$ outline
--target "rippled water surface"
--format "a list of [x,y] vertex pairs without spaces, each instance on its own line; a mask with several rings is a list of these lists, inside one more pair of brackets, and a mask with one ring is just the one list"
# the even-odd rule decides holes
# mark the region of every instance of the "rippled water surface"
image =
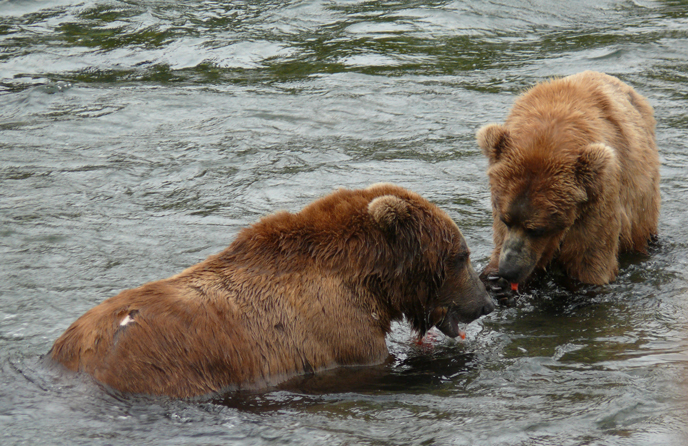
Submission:
[[[688,1],[318,1],[4,1],[0,3],[0,440],[1,444],[306,444],[575,445],[687,445],[688,266]],[[83,312],[123,289],[168,276],[228,246],[239,229],[280,208],[295,211],[338,186],[357,188],[379,181],[395,182],[418,192],[447,210],[462,228],[478,269],[485,265],[492,247],[490,202],[483,158],[473,138],[481,124],[503,120],[516,94],[540,80],[586,69],[608,72],[631,84],[655,106],[662,166],[660,240],[649,255],[624,256],[618,281],[608,286],[567,288],[553,275],[516,303],[466,327],[468,338],[460,343],[441,337],[418,346],[406,324],[396,324],[388,340],[391,358],[384,366],[341,369],[293,381],[266,392],[222,395],[194,401],[118,395],[87,379],[55,370],[41,359],[58,336]]]

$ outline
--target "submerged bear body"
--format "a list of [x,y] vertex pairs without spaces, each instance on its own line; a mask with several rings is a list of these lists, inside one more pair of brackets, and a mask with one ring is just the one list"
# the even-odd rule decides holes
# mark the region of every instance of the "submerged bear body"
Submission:
[[636,91],[613,76],[587,71],[575,75],[538,84],[517,99],[505,123],[487,125],[477,132],[477,141],[487,158],[493,211],[494,250],[489,264],[480,276],[499,277],[515,285],[525,282],[534,271],[545,269],[554,261],[571,277],[585,283],[604,284],[614,280],[618,271],[618,253],[624,251],[646,252],[649,240],[656,235],[660,204],[659,179],[659,159],[655,142],[655,121],[652,107]]
[[445,213],[419,196],[395,185],[381,184],[362,190],[339,190],[315,202],[296,214],[281,212],[266,217],[240,232],[235,241],[224,251],[172,277],[120,293],[88,311],[57,340],[50,353],[51,358],[72,370],[88,373],[98,381],[121,391],[182,397],[206,394],[228,388],[256,388],[278,383],[289,377],[343,365],[378,364],[388,357],[385,339],[392,321],[406,318],[421,335],[434,325],[449,336],[458,336],[458,322],[470,322],[495,308],[470,263],[468,249],[458,228]]

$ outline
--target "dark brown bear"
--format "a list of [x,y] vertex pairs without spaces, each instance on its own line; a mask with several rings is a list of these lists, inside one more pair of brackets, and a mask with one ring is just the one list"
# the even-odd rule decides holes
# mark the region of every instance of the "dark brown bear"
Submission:
[[536,270],[542,270],[555,260],[573,278],[585,283],[605,284],[615,279],[618,271],[618,254],[622,251],[646,252],[649,240],[656,235],[660,203],[658,154],[655,143],[655,121],[652,108],[645,99],[617,78],[596,72],[587,71],[576,75],[539,84],[517,99],[504,125],[490,124],[477,132],[478,143],[488,159],[493,211],[494,250],[489,264],[480,276],[484,278],[495,274],[511,283],[514,289]]
[[98,381],[125,392],[187,397],[233,388],[256,388],[278,383],[290,377],[344,365],[379,364],[389,357],[385,341],[391,322],[406,317],[421,335],[434,325],[450,338],[459,335],[458,322],[468,323],[493,310],[494,305],[470,263],[468,249],[459,228],[444,212],[414,193],[393,185],[377,184],[363,190],[339,190],[311,204],[296,214],[281,212],[266,217],[240,233],[228,249],[172,277],[120,293],[88,311],[57,340],[49,355],[69,369],[88,373]]

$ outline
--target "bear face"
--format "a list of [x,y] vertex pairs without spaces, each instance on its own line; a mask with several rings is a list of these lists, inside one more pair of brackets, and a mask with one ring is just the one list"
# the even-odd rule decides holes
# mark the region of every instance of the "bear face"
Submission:
[[[613,150],[604,145],[594,144],[578,147],[558,141],[545,141],[546,135],[539,135],[536,148],[515,145],[505,127],[498,125],[484,127],[478,139],[486,147],[489,164],[488,175],[491,189],[494,223],[494,229],[501,241],[498,275],[512,283],[523,283],[535,269],[544,269],[555,257],[569,229],[575,225],[587,209],[597,201],[603,190],[607,195],[617,182],[618,165]],[[491,146],[485,141],[497,138],[500,144]]]
[[553,261],[559,263],[570,276],[586,283],[602,284],[614,279],[618,270],[617,256],[620,250],[644,251],[648,241],[656,232],[659,204],[659,162],[654,140],[654,120],[651,107],[634,90],[617,79],[600,73],[586,72],[576,75],[539,84],[518,98],[505,124],[490,124],[480,129],[476,135],[478,143],[488,160],[488,175],[491,191],[495,248],[490,262],[481,275],[484,280],[489,276],[505,279],[515,289],[537,269],[544,269]]
[[[414,302],[420,297],[412,293],[420,289],[427,300],[420,308],[403,310],[404,315],[421,335],[434,326],[451,338],[459,335],[458,323],[468,323],[494,310],[494,304],[470,261],[470,251],[458,226],[440,209],[414,194],[398,195],[400,191],[397,186],[381,183],[369,187],[367,191],[382,194],[371,200],[368,206],[368,212],[386,236],[396,247],[392,248],[406,251],[419,264],[407,266],[409,272],[408,277],[419,277],[421,282],[404,284],[404,290],[412,292],[399,300]],[[397,279],[390,278],[390,282],[395,284],[402,283]],[[395,291],[390,289],[389,294],[394,295]],[[424,226],[416,226],[422,222]]]
[[339,366],[383,363],[388,355],[385,339],[392,321],[406,318],[421,335],[435,325],[448,336],[458,336],[458,322],[469,322],[492,311],[495,306],[470,263],[469,251],[458,227],[443,211],[412,192],[390,184],[378,184],[362,190],[339,190],[308,205],[299,213],[278,212],[241,231],[226,250],[172,277],[123,292],[94,307],[72,324],[54,344],[49,356],[71,370],[89,373],[98,381],[121,391],[186,397],[235,388],[259,388],[275,384],[296,375]]

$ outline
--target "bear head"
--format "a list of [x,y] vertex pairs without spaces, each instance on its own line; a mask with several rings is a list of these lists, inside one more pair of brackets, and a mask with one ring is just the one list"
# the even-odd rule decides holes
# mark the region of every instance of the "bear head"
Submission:
[[458,323],[468,323],[494,310],[495,306],[470,261],[470,252],[459,228],[445,212],[417,195],[399,187],[388,184],[376,184],[365,190],[371,198],[366,209],[375,231],[379,232],[380,240],[373,249],[375,261],[382,261],[385,266],[371,266],[379,275],[380,285],[385,288],[393,306],[399,309],[421,335],[434,326],[451,338],[459,335]]
[[566,132],[556,128],[542,128],[515,134],[505,125],[491,124],[480,129],[476,135],[478,143],[488,160],[488,175],[491,191],[495,248],[499,253],[499,276],[512,283],[523,283],[535,269],[545,268],[557,254],[568,232],[601,200],[610,186],[618,184],[619,167],[614,150],[606,145],[572,137],[575,132]]

